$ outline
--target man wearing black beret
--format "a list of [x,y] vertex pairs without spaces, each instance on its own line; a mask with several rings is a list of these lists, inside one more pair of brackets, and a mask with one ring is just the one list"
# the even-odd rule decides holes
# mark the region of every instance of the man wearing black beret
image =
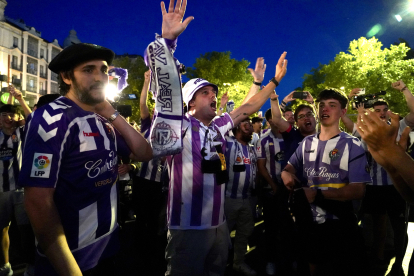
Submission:
[[61,97],[33,112],[27,120],[27,138],[23,155],[23,162],[18,184],[25,186],[25,205],[38,242],[38,254],[35,275],[113,275],[115,270],[111,259],[119,247],[117,218],[118,154],[139,161],[149,161],[152,157],[152,150],[149,144],[105,99],[104,89],[108,82],[108,68],[115,54],[110,50],[96,45],[82,43],[67,47],[51,61],[48,68],[59,75],[59,85]]

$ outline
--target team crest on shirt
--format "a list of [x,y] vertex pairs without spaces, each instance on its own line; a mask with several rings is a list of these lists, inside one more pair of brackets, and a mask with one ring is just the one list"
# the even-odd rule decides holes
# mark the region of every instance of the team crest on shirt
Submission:
[[151,139],[153,142],[152,146],[158,151],[163,151],[172,148],[175,144],[179,138],[175,132],[171,127],[171,126],[163,121],[154,126],[152,133]]
[[284,151],[282,151],[278,152],[275,156],[275,160],[280,163],[281,162],[285,159],[284,156],[284,154],[285,156]]
[[44,178],[49,178],[53,155],[51,154],[39,153],[35,153],[32,165],[31,175],[29,176],[33,177]]
[[333,150],[329,152],[329,156],[332,161],[336,160],[341,156],[339,150],[335,148],[334,150],[333,148]]
[[18,138],[16,134],[14,134],[11,136],[12,142],[18,142]]
[[240,156],[237,156],[236,161],[235,159],[236,163],[241,163],[242,160]]
[[115,137],[115,134],[110,124],[109,123],[105,123],[105,126],[107,130],[108,136],[112,138],[114,141]]

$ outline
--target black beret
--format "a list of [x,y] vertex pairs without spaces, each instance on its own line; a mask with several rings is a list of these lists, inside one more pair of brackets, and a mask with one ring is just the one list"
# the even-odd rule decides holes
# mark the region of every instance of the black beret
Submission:
[[92,44],[84,43],[80,43],[69,46],[59,53],[50,63],[48,67],[53,72],[57,73],[70,70],[82,63],[92,60],[104,60],[110,65],[115,55],[113,51],[104,47]]

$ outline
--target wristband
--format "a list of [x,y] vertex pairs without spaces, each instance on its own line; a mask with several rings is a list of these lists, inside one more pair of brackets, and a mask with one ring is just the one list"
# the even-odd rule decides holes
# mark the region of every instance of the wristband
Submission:
[[276,88],[279,84],[279,83],[275,78],[274,76],[269,82],[273,82],[276,86]]
[[119,115],[119,112],[118,111],[114,111],[116,112],[110,116],[107,120],[110,122],[108,123],[112,123]]
[[223,107],[219,107],[219,110],[222,111],[225,109]]
[[262,82],[257,82],[253,81],[253,85],[254,84],[258,86],[261,86],[262,84]]
[[401,92],[405,90],[406,89],[408,89],[406,85],[405,87],[404,87],[400,90]]
[[286,106],[287,105],[283,100],[281,103],[281,106]]

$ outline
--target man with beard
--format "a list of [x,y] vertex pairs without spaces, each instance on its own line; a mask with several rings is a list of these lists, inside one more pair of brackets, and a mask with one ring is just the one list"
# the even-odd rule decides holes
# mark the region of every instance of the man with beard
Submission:
[[152,158],[152,150],[149,144],[105,99],[104,89],[108,82],[108,68],[115,54],[110,50],[96,45],[82,43],[67,47],[53,59],[48,68],[59,75],[59,81],[61,97],[37,110],[28,117],[27,124],[27,135],[23,156],[23,164],[18,184],[25,185],[25,206],[38,241],[38,257],[36,262],[35,275],[113,275],[115,271],[111,259],[119,248],[117,218],[118,156],[128,156],[133,160],[146,161]]
[[229,174],[229,180],[226,184],[226,196],[224,210],[229,230],[231,232],[236,225],[236,234],[234,244],[234,252],[233,269],[247,275],[256,275],[256,272],[247,265],[244,261],[248,243],[248,239],[254,229],[254,220],[251,202],[251,192],[255,185],[257,170],[257,157],[253,146],[248,143],[252,138],[253,128],[250,119],[246,118],[236,127],[232,131],[235,136],[226,136],[227,147],[225,156]]
[[283,111],[283,116],[290,125],[294,126],[295,124],[294,114],[292,110],[287,108],[286,108],[284,112]]

